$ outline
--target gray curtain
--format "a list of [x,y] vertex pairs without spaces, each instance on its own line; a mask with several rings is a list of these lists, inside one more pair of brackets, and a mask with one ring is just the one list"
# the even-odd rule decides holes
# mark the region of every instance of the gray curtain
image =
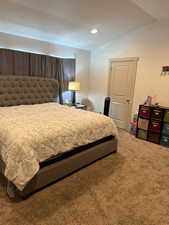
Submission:
[[32,76],[36,76],[45,77],[46,75],[46,56],[44,55],[34,54],[30,53],[29,56],[29,75]]
[[29,74],[29,54],[23,52],[15,51],[12,53],[11,54],[13,57],[13,74],[16,75],[24,75],[22,76]]
[[65,60],[61,59],[58,64],[58,68],[59,68],[56,74],[56,78],[59,82],[59,95],[60,103],[63,104],[63,97],[62,93],[67,90],[68,90],[68,80],[69,78],[65,76],[64,69],[64,61]]
[[0,74],[7,75],[13,75],[14,73],[14,65],[13,54],[11,54],[11,50],[1,49],[0,52]]
[[57,79],[59,83],[59,100],[62,105],[63,101],[62,93],[67,90],[68,86],[68,82],[71,81],[75,80],[75,59],[63,59],[55,57],[53,57],[45,55],[30,53],[18,51],[6,49],[0,49],[0,75],[11,75],[32,76],[37,76],[50,78]]

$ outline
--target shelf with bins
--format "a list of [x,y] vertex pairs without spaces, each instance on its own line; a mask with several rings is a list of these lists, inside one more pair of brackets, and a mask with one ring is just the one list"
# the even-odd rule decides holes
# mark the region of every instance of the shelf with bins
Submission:
[[163,145],[167,147],[169,147],[169,108],[162,107],[150,106],[140,105],[139,108],[139,112],[138,116],[137,123],[136,137],[144,140],[149,141],[154,143]]

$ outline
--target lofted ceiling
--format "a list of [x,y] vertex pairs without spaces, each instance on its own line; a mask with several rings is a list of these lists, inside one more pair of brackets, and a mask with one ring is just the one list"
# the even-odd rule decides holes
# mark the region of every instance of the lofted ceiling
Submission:
[[[96,47],[103,45],[112,40],[122,36],[127,33],[144,25],[151,23],[155,17],[153,12],[145,7],[147,3],[150,7],[154,1],[159,2],[163,1],[169,2],[168,0],[103,0],[37,0],[1,0],[0,15],[0,32],[2,32],[35,39],[39,40],[43,40],[54,43],[90,50]],[[96,28],[100,31],[97,34],[93,35],[89,32],[92,28]],[[169,12],[168,8],[167,13]]]

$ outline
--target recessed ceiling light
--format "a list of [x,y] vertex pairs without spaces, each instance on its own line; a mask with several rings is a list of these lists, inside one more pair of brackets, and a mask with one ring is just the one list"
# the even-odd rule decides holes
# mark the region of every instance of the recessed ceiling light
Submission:
[[90,31],[92,35],[93,34],[99,33],[97,32],[99,31],[95,28]]

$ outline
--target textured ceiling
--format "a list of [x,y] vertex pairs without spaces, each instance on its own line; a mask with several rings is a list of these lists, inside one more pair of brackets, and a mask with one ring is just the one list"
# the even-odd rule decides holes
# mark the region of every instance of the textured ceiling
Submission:
[[[90,50],[91,49],[105,44],[108,42],[144,25],[152,22],[153,18],[139,6],[130,0],[84,0],[10,0],[5,1],[1,0],[0,15],[0,32],[3,32],[36,39],[48,41],[54,43]],[[91,28],[96,28],[100,31],[95,35],[90,34]]]

